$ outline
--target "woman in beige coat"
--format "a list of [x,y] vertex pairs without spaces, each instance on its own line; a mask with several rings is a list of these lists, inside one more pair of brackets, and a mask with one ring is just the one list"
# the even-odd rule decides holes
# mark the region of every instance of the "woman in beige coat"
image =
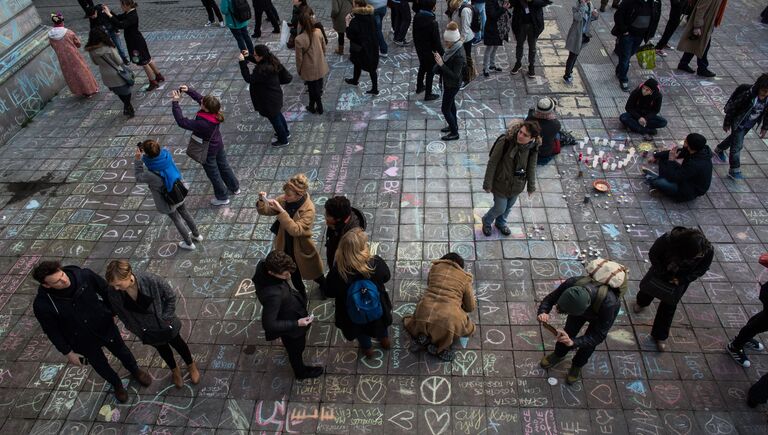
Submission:
[[428,276],[428,287],[418,304],[413,315],[404,317],[404,325],[406,329],[419,345],[426,346],[428,351],[446,361],[451,361],[454,356],[451,346],[455,340],[472,335],[475,330],[475,325],[469,318],[468,314],[476,309],[476,301],[472,288],[473,278],[471,274],[464,271],[464,259],[456,253],[448,253],[439,260],[434,261]]
[[309,96],[309,104],[306,108],[308,112],[320,114],[324,113],[321,99],[323,88],[323,77],[328,74],[329,68],[325,56],[326,42],[322,30],[316,27],[312,15],[306,12],[299,19],[302,33],[295,38],[296,66],[298,75],[307,83]]
[[98,66],[103,83],[123,102],[123,114],[131,118],[135,116],[135,110],[131,103],[132,89],[133,83],[132,74],[122,62],[114,44],[110,37],[100,27],[95,27],[90,30],[88,41],[85,47],[93,63]]
[[313,280],[319,284],[322,293],[324,289],[323,265],[318,251],[312,239],[312,229],[315,218],[315,207],[307,191],[309,183],[307,177],[303,174],[297,174],[289,179],[283,186],[284,194],[274,199],[268,199],[266,192],[260,192],[257,204],[257,210],[260,215],[277,216],[277,220],[270,229],[276,236],[273,245],[273,250],[283,251],[293,259],[297,266],[297,270],[290,276],[294,286],[306,299],[306,288],[302,279]]
[[713,77],[717,75],[708,69],[709,63],[707,57],[710,47],[712,34],[715,27],[719,27],[725,10],[725,0],[697,0],[687,22],[685,29],[680,38],[677,49],[684,53],[681,57],[677,69],[690,73],[695,73],[689,64],[695,54],[697,58],[697,75],[704,77]]

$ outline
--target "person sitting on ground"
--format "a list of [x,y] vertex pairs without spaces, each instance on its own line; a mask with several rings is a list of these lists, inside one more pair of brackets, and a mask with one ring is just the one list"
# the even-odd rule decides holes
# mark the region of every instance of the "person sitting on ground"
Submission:
[[416,307],[414,314],[403,318],[405,328],[420,346],[426,346],[428,351],[445,361],[452,361],[455,355],[451,348],[452,344],[458,339],[471,336],[477,328],[467,314],[475,311],[477,304],[472,288],[473,278],[472,274],[464,271],[464,259],[456,253],[450,253],[434,261],[428,275],[428,286]]
[[537,161],[537,165],[544,165],[550,162],[561,151],[559,134],[561,128],[561,124],[557,119],[556,109],[557,103],[552,98],[546,97],[542,97],[538,102],[535,108],[530,109],[525,121],[537,121],[541,130],[541,143],[539,147]]
[[[659,162],[659,173],[645,167],[641,169],[651,187],[651,193],[658,191],[678,202],[689,201],[707,193],[711,183],[713,166],[711,149],[706,144],[706,139],[698,133],[691,133],[686,138],[683,147],[654,153],[653,157],[648,160],[649,163]],[[682,158],[682,164],[676,161]]]
[[658,115],[661,109],[663,97],[660,91],[658,83],[655,79],[649,78],[641,85],[631,92],[625,107],[626,112],[621,114],[619,119],[625,127],[634,132],[643,134],[647,138],[657,134],[657,129],[665,127],[667,123],[666,119]]

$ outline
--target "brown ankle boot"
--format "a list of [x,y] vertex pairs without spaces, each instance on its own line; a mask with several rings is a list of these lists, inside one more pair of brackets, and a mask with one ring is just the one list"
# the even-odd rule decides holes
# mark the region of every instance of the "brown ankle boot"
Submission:
[[173,384],[177,387],[175,388],[179,388],[183,387],[184,383],[180,368],[176,367],[177,368],[172,369],[172,378]]
[[196,366],[195,362],[193,362],[188,365],[188,372],[190,376],[190,382],[195,385],[199,383],[201,375],[197,367]]
[[335,54],[339,55],[343,55],[344,53],[344,46],[342,45],[338,45],[337,49],[335,50]]
[[380,343],[382,348],[386,350],[390,349],[391,347],[391,341],[389,337],[388,336],[380,339]]

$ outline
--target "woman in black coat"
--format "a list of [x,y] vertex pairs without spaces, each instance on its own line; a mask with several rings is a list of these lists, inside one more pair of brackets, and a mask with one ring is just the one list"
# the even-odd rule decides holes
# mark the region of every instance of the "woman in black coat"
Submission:
[[347,84],[357,86],[362,71],[367,71],[370,75],[372,86],[366,94],[378,95],[378,88],[377,71],[379,60],[379,48],[375,23],[373,15],[374,8],[367,4],[365,0],[354,0],[352,12],[347,18],[347,24],[346,35],[350,41],[350,60],[354,66],[353,78],[344,80]]
[[435,61],[433,52],[438,52],[441,56],[444,52],[441,41],[438,24],[435,16],[436,0],[419,0],[413,4],[418,4],[418,9],[413,19],[412,29],[414,44],[419,62],[419,67],[417,77],[417,81],[416,94],[426,91],[424,101],[430,101],[435,100],[439,97],[431,91],[433,82]]
[[[503,70],[497,67],[495,63],[496,52],[507,38],[507,28],[500,29],[499,24],[500,20],[503,15],[508,13],[506,8],[510,5],[505,1],[503,7],[498,0],[486,0],[486,4],[485,8],[487,19],[483,35],[483,42],[486,47],[484,55],[483,68],[483,75],[488,78],[490,70],[499,72]],[[504,21],[505,26],[508,21]]]
[[276,146],[287,145],[290,134],[287,123],[282,113],[283,101],[283,92],[280,85],[290,83],[292,76],[265,45],[256,45],[254,49],[254,57],[247,59],[255,61],[256,67],[250,72],[245,57],[245,51],[239,55],[239,64],[242,77],[249,85],[249,91],[254,110],[269,120],[273,126],[277,139],[271,145]]
[[[391,277],[390,271],[385,261],[381,258],[370,254],[367,234],[360,228],[354,228],[345,234],[340,241],[333,265],[326,279],[326,294],[330,297],[335,297],[335,324],[342,332],[345,338],[350,341],[357,339],[363,354],[369,358],[373,356],[373,352],[371,338],[378,338],[383,349],[389,349],[391,345],[387,328],[392,324],[392,303],[384,285]],[[347,297],[349,288],[358,280],[370,280],[375,284],[379,294],[383,314],[380,318],[365,324],[358,324],[353,322],[348,313]]]
[[[691,283],[705,274],[710,268],[714,255],[714,251],[710,243],[699,229],[676,227],[669,232],[664,234],[655,241],[649,252],[651,267],[641,282],[636,301],[633,307],[634,313],[640,313],[651,304],[654,296],[644,289],[648,275],[655,276],[662,279],[679,288],[678,292],[681,299]],[[658,307],[651,332],[651,336],[656,342],[659,351],[666,351],[666,343],[677,306],[677,302],[673,304],[660,301]]]

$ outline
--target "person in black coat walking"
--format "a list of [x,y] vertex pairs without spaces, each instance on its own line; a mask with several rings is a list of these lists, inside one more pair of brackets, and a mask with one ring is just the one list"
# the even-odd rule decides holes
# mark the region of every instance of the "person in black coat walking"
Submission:
[[[679,288],[677,293],[681,299],[691,283],[705,274],[710,268],[714,255],[714,251],[710,243],[701,231],[693,228],[677,227],[658,238],[651,247],[648,255],[651,265],[646,275],[656,276]],[[659,351],[666,351],[666,343],[677,306],[677,302],[673,304],[660,300],[650,336],[655,340]],[[632,310],[636,313],[640,313],[652,303],[654,297],[642,281]]]
[[252,0],[254,12],[254,32],[251,36],[254,38],[261,38],[261,27],[263,14],[266,14],[266,18],[273,27],[272,34],[277,34],[281,32],[280,23],[280,19],[277,11],[271,0]]
[[[326,292],[328,297],[335,297],[335,324],[342,332],[345,338],[350,341],[357,339],[362,353],[368,358],[373,356],[372,342],[370,338],[377,338],[383,349],[389,349],[391,345],[388,328],[392,323],[392,305],[389,295],[384,286],[391,278],[390,269],[382,258],[370,254],[367,235],[361,228],[353,228],[342,237],[326,282],[327,288]],[[378,291],[383,314],[380,318],[365,324],[354,323],[348,313],[348,290],[355,282],[362,280],[369,280],[374,283]]]
[[314,317],[308,315],[306,297],[291,287],[289,283],[291,275],[296,269],[294,261],[284,251],[271,251],[263,261],[259,262],[252,280],[255,286],[257,298],[263,307],[262,314],[262,322],[267,342],[280,338],[287,352],[290,364],[297,379],[306,379],[319,377],[323,372],[323,368],[304,365],[303,354],[306,344],[306,336]]
[[432,92],[432,87],[434,75],[435,58],[433,53],[438,52],[441,56],[444,52],[441,41],[438,24],[435,16],[436,4],[436,0],[417,0],[414,4],[418,4],[418,10],[414,16],[412,30],[415,49],[419,62],[419,67],[417,75],[417,79],[416,94],[426,91],[424,99],[426,101],[436,100],[439,96]]
[[[691,133],[686,138],[683,147],[657,152],[649,159],[648,163],[658,162],[659,168],[658,173],[648,168],[641,169],[653,192],[657,190],[678,202],[689,201],[706,193],[710,187],[712,178],[712,151],[706,144],[706,139],[698,133]],[[678,163],[677,159],[683,159],[682,164]]]
[[[761,284],[759,295],[759,300],[763,305],[763,309],[751,317],[735,338],[727,344],[726,348],[730,355],[741,365],[747,368],[751,366],[751,363],[745,352],[745,349],[760,351],[764,350],[765,346],[760,342],[754,338],[758,334],[768,331],[768,281]],[[757,395],[761,397],[753,397],[753,403],[765,403],[768,398],[768,382],[761,380],[765,386],[762,394]],[[763,253],[759,259],[759,263],[768,269],[768,253]],[[750,395],[754,396],[754,393],[750,389]]]
[[511,72],[513,75],[518,73],[522,67],[522,61],[524,45],[527,39],[528,43],[528,77],[535,77],[535,70],[534,66],[535,62],[537,39],[544,29],[544,25],[543,8],[551,4],[551,0],[512,0],[513,11],[512,24],[512,28],[515,33],[516,45],[516,62]]
[[338,245],[343,235],[355,228],[366,229],[366,220],[363,214],[357,209],[351,206],[349,199],[344,196],[335,196],[324,203],[326,225],[327,225],[325,246],[326,248],[326,263],[330,269],[333,265]]
[[[488,78],[491,71],[499,72],[503,70],[497,67],[495,62],[496,52],[508,38],[506,25],[508,21],[501,18],[508,13],[509,3],[505,0],[503,4],[498,0],[485,0],[485,12],[487,17],[487,21],[483,33],[483,42],[486,47],[483,62],[483,75]],[[499,27],[501,23],[503,27]]]
[[266,45],[256,45],[254,49],[254,56],[247,60],[254,60],[257,65],[250,72],[243,52],[239,56],[239,64],[242,77],[249,85],[249,92],[255,111],[268,119],[274,128],[277,139],[272,145],[277,146],[288,145],[290,134],[287,122],[282,112],[283,104],[283,93],[281,85],[289,83],[292,79],[291,75],[269,49]]
[[40,283],[33,305],[33,311],[44,332],[57,350],[66,356],[68,362],[78,367],[89,363],[99,375],[112,385],[117,400],[121,403],[127,402],[129,397],[119,375],[111,367],[101,347],[106,347],[115,356],[140,384],[148,387],[151,383],[151,378],[147,372],[139,368],[133,355],[125,344],[113,319],[112,308],[108,300],[108,284],[102,277],[89,269],[82,269],[76,266],[63,266],[57,261],[44,261],[37,265],[32,273],[33,278]]
[[371,77],[372,87],[366,94],[378,95],[378,77],[377,72],[379,61],[379,47],[376,32],[376,24],[373,14],[374,8],[367,4],[365,0],[354,0],[352,13],[346,17],[347,25],[346,34],[350,42],[350,60],[354,66],[353,78],[344,80],[350,85],[357,86],[362,71],[367,71]]
[[443,86],[443,92],[441,106],[442,113],[448,125],[441,130],[445,135],[440,139],[447,141],[459,139],[457,111],[455,101],[456,96],[460,89],[462,82],[464,69],[467,65],[466,54],[462,50],[461,36],[456,22],[449,22],[443,35],[446,48],[445,54],[441,55],[437,51],[433,53],[436,65],[433,69],[441,75]]

